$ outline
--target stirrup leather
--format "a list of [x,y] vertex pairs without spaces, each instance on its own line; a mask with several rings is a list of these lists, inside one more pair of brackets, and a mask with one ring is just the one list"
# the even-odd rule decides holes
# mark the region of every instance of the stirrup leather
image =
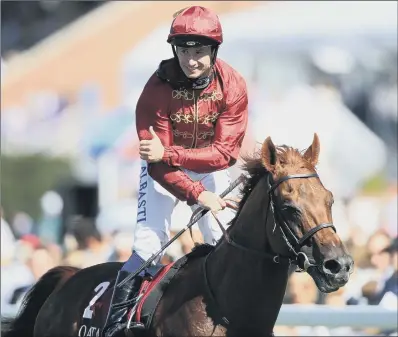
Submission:
[[[131,326],[131,325],[133,321],[132,320],[136,312],[139,302],[143,296],[143,294],[139,294],[135,299],[135,304],[131,310],[130,313],[126,328],[127,329],[133,328]],[[141,322],[133,322],[135,323],[142,324]]]

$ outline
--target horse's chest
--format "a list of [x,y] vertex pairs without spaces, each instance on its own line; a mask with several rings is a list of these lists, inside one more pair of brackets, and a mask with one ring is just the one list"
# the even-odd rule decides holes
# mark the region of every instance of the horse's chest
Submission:
[[[172,288],[170,292],[166,294],[159,306],[156,315],[154,330],[158,332],[156,336],[168,337],[185,336],[226,336],[226,328],[216,323],[214,319],[208,314],[203,296],[194,294],[196,291],[188,293],[181,289],[184,287],[175,287],[180,289],[178,298],[170,295],[175,293]],[[198,284],[192,284],[192,288],[197,288]]]

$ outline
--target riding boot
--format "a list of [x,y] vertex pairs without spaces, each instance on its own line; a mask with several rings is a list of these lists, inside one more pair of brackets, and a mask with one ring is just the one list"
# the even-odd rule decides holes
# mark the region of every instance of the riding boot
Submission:
[[[110,306],[106,321],[104,327],[102,336],[107,337],[116,337],[120,332],[126,328],[126,323],[123,319],[126,315],[129,308],[134,306],[136,304],[129,305],[128,308],[114,308],[114,306],[127,301],[132,300],[133,295],[137,294],[142,281],[142,277],[138,275],[132,280],[126,283],[121,287],[116,285],[127,277],[130,273],[121,269],[118,273],[114,288]],[[133,330],[144,330],[145,326],[140,322],[131,322],[129,329]]]

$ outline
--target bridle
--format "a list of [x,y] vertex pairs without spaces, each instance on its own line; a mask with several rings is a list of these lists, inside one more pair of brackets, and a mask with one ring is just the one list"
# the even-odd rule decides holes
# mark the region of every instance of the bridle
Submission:
[[[311,173],[309,174],[302,174],[288,175],[281,178],[272,185],[268,182],[270,187],[268,192],[269,196],[268,211],[270,206],[274,215],[275,227],[278,222],[283,238],[290,250],[294,254],[294,258],[290,259],[292,263],[296,264],[300,270],[305,271],[310,267],[315,265],[310,262],[306,254],[300,251],[315,234],[322,229],[331,228],[336,232],[335,226],[331,223],[322,223],[311,229],[300,238],[297,237],[285,220],[282,214],[275,207],[275,190],[281,183],[290,179],[307,178],[319,178],[318,173]],[[294,240],[293,245],[287,237],[286,232]],[[279,221],[275,221],[275,215],[276,215]],[[266,221],[269,213],[267,210]],[[267,178],[270,179],[270,173]]]
[[[272,184],[270,174],[268,174],[268,189],[269,199],[267,207],[266,218],[265,222],[267,225],[269,212],[271,208],[274,218],[275,229],[278,223],[283,238],[293,255],[287,257],[276,254],[276,255],[263,251],[246,247],[238,243],[231,238],[213,212],[213,214],[222,231],[227,243],[237,248],[255,255],[259,257],[271,259],[276,263],[283,263],[283,262],[296,264],[301,270],[306,271],[311,266],[315,266],[309,260],[307,256],[304,252],[300,252],[300,249],[307,244],[308,240],[312,238],[317,232],[323,229],[331,228],[336,232],[335,226],[331,223],[323,223],[318,225],[307,232],[300,238],[293,232],[281,213],[275,206],[275,191],[281,183],[291,179],[319,177],[317,173],[311,173],[309,174],[302,174],[288,175],[281,178]],[[286,232],[292,238],[294,242],[289,241]],[[275,219],[275,214],[278,218]]]
[[[308,178],[319,178],[318,173],[288,175],[283,177],[272,183],[272,178],[270,173],[268,173],[268,183],[267,181],[269,199],[267,207],[265,224],[267,224],[269,214],[271,209],[274,217],[275,229],[278,224],[284,240],[292,253],[292,256],[284,256],[277,254],[273,254],[263,251],[243,246],[232,239],[219,220],[216,215],[212,213],[220,227],[222,231],[227,243],[239,249],[255,255],[260,258],[271,259],[274,263],[289,264],[293,264],[297,265],[299,271],[306,271],[311,267],[315,267],[316,265],[310,261],[305,253],[300,251],[301,248],[306,245],[308,241],[319,231],[328,228],[332,228],[336,232],[335,226],[331,223],[322,223],[311,229],[300,238],[292,231],[280,212],[275,206],[275,191],[281,183],[291,179]],[[208,281],[206,268],[207,260],[211,253],[206,256],[203,263],[205,283],[211,298],[216,303],[215,298]],[[229,321],[225,317],[221,317],[225,324],[229,324]],[[287,233],[293,239],[293,243],[290,242],[286,234]],[[277,219],[275,219],[275,215],[277,215]]]

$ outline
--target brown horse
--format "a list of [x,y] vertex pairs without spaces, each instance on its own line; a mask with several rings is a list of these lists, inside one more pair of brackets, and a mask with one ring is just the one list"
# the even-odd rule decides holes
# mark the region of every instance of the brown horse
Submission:
[[[353,261],[336,232],[332,222],[331,208],[333,203],[333,194],[323,186],[315,170],[320,150],[319,140],[315,133],[312,145],[303,153],[288,146],[275,147],[269,136],[264,142],[261,150],[252,158],[247,158],[244,167],[249,176],[242,191],[242,197],[237,214],[228,230],[216,246],[208,249],[200,248],[181,263],[167,283],[158,282],[156,301],[147,305],[153,312],[147,326],[146,336],[271,336],[286,291],[289,263],[295,263],[303,270],[308,272],[322,292],[332,292],[347,284],[353,265]],[[73,337],[100,336],[109,304],[109,298],[120,263],[105,263],[81,270],[64,267],[58,267],[45,274],[28,293],[20,312],[3,337]]]

